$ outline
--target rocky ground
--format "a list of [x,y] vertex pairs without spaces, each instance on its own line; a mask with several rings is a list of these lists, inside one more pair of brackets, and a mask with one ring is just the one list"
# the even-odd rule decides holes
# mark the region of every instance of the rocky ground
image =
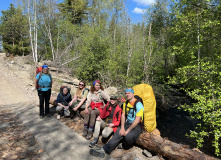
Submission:
[[26,159],[39,160],[40,156],[43,151],[39,145],[36,142],[34,137],[27,129],[18,118],[12,111],[8,109],[3,109],[5,110],[0,110],[0,119],[1,123],[0,128],[1,129],[0,134],[0,154],[2,159],[8,159],[12,160],[17,159]]

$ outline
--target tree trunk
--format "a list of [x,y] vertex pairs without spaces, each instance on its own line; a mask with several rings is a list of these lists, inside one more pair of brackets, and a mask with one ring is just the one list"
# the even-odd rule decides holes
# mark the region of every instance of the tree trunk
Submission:
[[[128,79],[129,73],[131,60],[132,52],[132,48],[131,43],[132,39],[131,41],[129,36],[130,32],[130,18],[128,18],[128,22],[127,35],[127,41],[128,45],[127,43],[128,47],[128,60],[127,71],[127,75],[126,75]],[[126,85],[128,81],[126,79]],[[130,36],[133,37],[133,36],[134,35]]]
[[148,40],[149,50],[150,54],[149,52],[148,63],[147,60],[147,53],[145,49],[145,45],[144,40],[145,42],[144,36],[144,32],[143,35],[143,43],[144,57],[144,70],[145,78],[145,82],[149,84],[149,73],[148,73],[150,61],[152,54],[151,38],[151,28],[152,24],[150,22],[149,31],[149,36]]
[[[38,61],[37,58],[37,29],[36,18],[37,16],[36,11],[37,13],[36,8],[36,0],[33,7],[33,8],[35,12],[34,17],[35,15],[34,20],[34,29],[33,27],[34,33],[34,39],[33,41],[32,34],[32,27],[31,20],[30,5],[30,1],[28,0],[27,4],[28,6],[27,5],[28,9],[28,13],[29,27],[29,35],[31,47],[33,58],[34,62],[38,63],[36,62]],[[34,45],[33,43],[34,40]]]
[[38,62],[37,49],[37,4],[36,0],[35,1],[34,6],[35,4],[34,11],[34,39],[35,45],[34,43],[35,50],[34,48],[35,60],[36,64]]
[[198,72],[200,72],[200,37],[199,24],[198,11],[197,13],[197,31],[198,37],[197,35],[198,49]]
[[161,136],[146,132],[143,132],[140,136],[136,143],[141,146],[152,152],[158,153],[159,154],[172,160],[214,160],[218,160],[217,158],[211,157],[201,152],[197,149],[190,149],[189,146],[184,145],[175,143],[166,139],[167,138],[162,138]]

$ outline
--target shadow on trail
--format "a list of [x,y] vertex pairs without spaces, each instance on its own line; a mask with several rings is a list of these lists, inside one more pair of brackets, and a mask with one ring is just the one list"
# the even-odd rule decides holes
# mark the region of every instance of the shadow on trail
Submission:
[[[33,133],[36,139],[40,144],[47,152],[50,151],[50,156],[55,156],[60,154],[63,153],[64,155],[69,152],[73,155],[76,154],[84,156],[89,154],[89,141],[86,141],[85,139],[63,124],[56,119],[52,117],[46,117],[42,119],[39,118],[39,107],[31,103],[19,103],[17,104],[12,104],[11,103],[10,108],[14,110],[14,111],[22,122],[28,128],[31,133]],[[54,108],[51,108],[52,113],[54,113]],[[74,148],[76,153],[72,153]],[[88,150],[83,147],[87,146]]]

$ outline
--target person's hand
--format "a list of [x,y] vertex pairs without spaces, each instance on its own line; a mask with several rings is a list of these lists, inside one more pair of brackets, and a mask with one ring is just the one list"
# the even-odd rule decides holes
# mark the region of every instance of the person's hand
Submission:
[[124,134],[125,137],[129,132],[127,129]]
[[87,108],[85,110],[86,115],[87,114],[89,114],[89,112]]
[[76,112],[78,108],[76,107],[72,109],[72,110]]
[[112,128],[114,125],[113,123],[109,124],[108,123],[108,127]]
[[72,104],[72,102],[71,102],[67,105],[71,106]]
[[68,110],[68,107],[64,106],[65,109]]
[[101,119],[99,115],[96,119],[97,121],[101,121]]
[[124,136],[125,133],[125,129],[123,128],[121,128],[119,134],[122,136]]

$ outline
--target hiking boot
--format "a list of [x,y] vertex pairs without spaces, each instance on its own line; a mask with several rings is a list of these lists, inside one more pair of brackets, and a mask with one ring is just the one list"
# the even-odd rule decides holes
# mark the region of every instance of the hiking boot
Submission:
[[89,140],[93,137],[93,131],[89,130],[88,129],[88,133],[86,139]]
[[60,115],[57,115],[57,120],[61,119],[60,118]]
[[84,128],[83,131],[83,132],[82,136],[86,138],[88,130],[88,128]]
[[94,140],[93,139],[89,145],[89,147],[93,148],[93,147],[97,145],[98,139],[96,137]]
[[105,150],[104,152],[103,148],[98,148],[100,149],[90,149],[90,155],[101,158],[104,158],[105,156]]

